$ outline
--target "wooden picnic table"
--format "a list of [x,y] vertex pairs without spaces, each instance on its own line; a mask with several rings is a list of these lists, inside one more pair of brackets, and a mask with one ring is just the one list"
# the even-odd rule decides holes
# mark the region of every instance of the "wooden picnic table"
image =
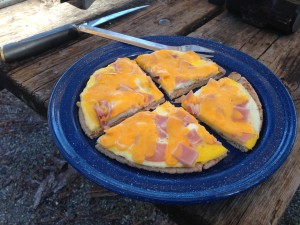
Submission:
[[[115,20],[108,24],[104,25],[105,28],[134,36],[168,35],[180,35],[192,37],[210,39],[232,47],[250,55],[265,65],[279,77],[291,94],[295,104],[298,115],[300,114],[300,31],[290,35],[284,35],[270,29],[260,29],[242,22],[240,18],[228,12],[222,7],[211,4],[205,0],[175,1],[142,1],[151,4],[148,8]],[[243,193],[227,199],[211,203],[185,206],[174,205],[172,206],[156,205],[171,214],[178,221],[184,221],[188,224],[276,224],[287,207],[300,183],[300,140],[298,135],[292,151],[288,158],[275,174],[262,184]],[[112,41],[96,36],[82,35],[79,38],[35,57],[29,58],[19,62],[9,64],[1,62],[0,67],[0,86],[10,91],[40,114],[46,115],[49,98],[55,84],[67,68],[80,58],[91,51],[107,44]],[[88,10],[81,10],[67,3],[38,6],[36,1],[27,1],[11,7],[9,12],[5,9],[0,10],[2,29],[0,36],[1,45],[27,37],[35,33],[41,32],[66,23],[79,22],[140,4],[139,1],[123,1],[96,1]],[[42,14],[44,19],[36,19]]]

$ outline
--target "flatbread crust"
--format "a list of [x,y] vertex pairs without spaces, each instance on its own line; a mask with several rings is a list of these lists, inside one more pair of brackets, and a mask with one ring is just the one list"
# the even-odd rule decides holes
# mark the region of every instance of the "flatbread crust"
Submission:
[[[158,101],[155,101],[143,108],[132,110],[125,113],[121,114],[117,117],[109,121],[108,122],[108,126],[110,127],[115,125],[121,122],[127,118],[131,116],[140,111],[145,111],[149,110],[154,109],[159,105],[166,101],[165,100],[164,98],[163,98]],[[101,136],[104,132],[103,128],[95,131],[91,131],[87,126],[85,122],[84,116],[79,102],[77,104],[79,108],[78,113],[79,117],[79,121],[82,128],[84,132],[88,137],[92,139]]]
[[96,149],[102,153],[110,158],[114,159],[121,163],[126,164],[132,167],[133,167],[150,171],[165,173],[172,174],[179,174],[196,172],[200,172],[204,169],[207,169],[213,166],[227,156],[227,153],[213,160],[211,160],[203,164],[201,163],[196,163],[194,167],[170,167],[164,168],[147,166],[139,164],[132,162],[121,156],[114,154],[113,152],[106,149],[102,146],[100,144],[96,144]]

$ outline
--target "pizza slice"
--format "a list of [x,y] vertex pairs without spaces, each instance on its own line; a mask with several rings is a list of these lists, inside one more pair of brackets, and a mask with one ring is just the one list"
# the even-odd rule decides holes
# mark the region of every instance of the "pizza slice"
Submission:
[[261,103],[254,89],[248,81],[238,73],[232,73],[227,77],[217,81],[212,79],[209,80],[208,84],[204,86],[194,93],[191,92],[181,98],[182,106],[189,112],[201,121],[205,123],[229,141],[234,146],[243,151],[247,151],[253,149],[259,137],[263,119],[263,112]]
[[139,66],[151,76],[162,88],[168,96],[172,99],[176,98],[182,95],[187,93],[191,90],[206,84],[209,78],[213,78],[217,79],[221,77],[225,74],[225,70],[214,62],[209,59],[200,56],[194,52],[184,52],[169,50],[160,50],[154,52],[150,54],[144,54],[139,56],[135,59]]
[[141,110],[147,110],[155,107],[164,101],[164,95],[155,85],[149,76],[146,75],[139,67],[136,62],[127,58],[119,58],[113,63],[104,68],[95,71],[88,81],[86,86],[80,95],[80,102],[78,102],[79,110],[79,117],[80,123],[85,133],[91,138],[99,137],[103,132],[103,130],[108,128],[113,125],[118,123],[128,117]]
[[167,102],[157,107],[153,112],[147,111],[139,112],[123,121],[117,125],[106,130],[104,134],[98,139],[96,147],[99,151],[112,158],[131,166],[147,170],[168,173],[181,173],[198,172],[208,168],[216,164],[227,155],[227,149],[213,136],[202,126],[198,124],[198,121],[190,114],[181,107],[176,107]]

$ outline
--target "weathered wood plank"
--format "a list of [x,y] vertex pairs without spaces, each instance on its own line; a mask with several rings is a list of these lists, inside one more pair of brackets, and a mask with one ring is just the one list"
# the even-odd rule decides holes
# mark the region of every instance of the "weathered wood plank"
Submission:
[[125,4],[129,4],[132,0],[114,0],[108,1],[102,0],[94,1],[92,5],[86,10],[75,7],[67,2],[61,3],[55,3],[57,4],[46,2],[42,3],[36,0],[30,0],[11,6],[7,9],[0,10],[0,46],[8,43],[17,41],[48,30],[70,23],[77,23],[88,19],[93,18],[113,9],[116,9]]
[[[16,85],[21,92],[15,94],[26,100],[27,104],[36,105],[35,109],[45,112],[48,102],[49,97],[54,85],[58,79],[69,66],[81,57],[96,48],[107,44],[108,40],[99,37],[91,36],[72,45],[67,48],[60,48],[26,62],[22,67],[18,67],[9,71],[5,81],[12,93]],[[181,34],[187,32],[189,28],[200,24],[204,22],[206,18],[210,17],[219,13],[221,8],[211,4],[204,0],[193,0],[188,2],[186,1],[171,1],[167,3],[159,1],[148,8],[139,12],[134,15],[128,15],[126,19],[122,19],[117,23],[112,23],[111,29],[121,32],[136,36],[159,34]],[[159,20],[163,18],[169,19],[172,22],[167,26],[163,26],[159,24]],[[190,13],[182,14],[183,8]],[[171,6],[173,10],[169,10]]]
[[268,32],[254,27],[242,22],[239,18],[227,12],[222,13],[222,14],[210,21],[199,29],[192,33],[187,36],[189,36],[210,39],[227,45],[240,50],[250,55],[255,58],[258,58],[270,45],[279,38],[279,34],[270,31]]
[[[276,173],[264,183],[240,195],[218,202],[193,206],[176,206],[172,208],[164,209],[180,215],[187,215],[195,220],[191,224],[211,224],[226,225],[230,224],[234,225],[239,224],[277,224],[279,219],[283,213],[300,183],[300,158],[298,157],[300,153],[300,139],[298,135],[292,152],[286,161]],[[263,63],[278,75],[285,83],[292,95],[299,116],[300,110],[299,100],[300,92],[299,88],[300,64],[300,31],[290,36],[283,36],[270,31],[263,31],[243,23],[238,19],[227,13],[223,13],[188,36],[210,38],[239,49],[256,58]],[[298,132],[300,131],[298,125]]]

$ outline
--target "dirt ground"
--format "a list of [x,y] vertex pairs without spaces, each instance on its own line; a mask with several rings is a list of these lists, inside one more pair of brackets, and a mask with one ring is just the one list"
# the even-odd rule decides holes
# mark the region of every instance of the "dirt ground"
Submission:
[[152,204],[134,200],[122,197],[98,187],[79,174],[70,166],[66,162],[53,143],[45,118],[40,117],[11,94],[5,90],[0,92],[0,188],[0,224],[125,224],[160,224],[165,225],[176,224],[170,220],[168,216],[159,210]]
[[[76,172],[63,158],[53,143],[46,120],[38,115],[6,90],[1,90],[0,95],[0,224],[105,224],[148,224],[173,225],[180,224],[172,221],[171,216],[161,211],[153,204],[122,197],[98,187]],[[280,222],[280,225],[300,225],[300,192],[299,188],[293,200]]]

